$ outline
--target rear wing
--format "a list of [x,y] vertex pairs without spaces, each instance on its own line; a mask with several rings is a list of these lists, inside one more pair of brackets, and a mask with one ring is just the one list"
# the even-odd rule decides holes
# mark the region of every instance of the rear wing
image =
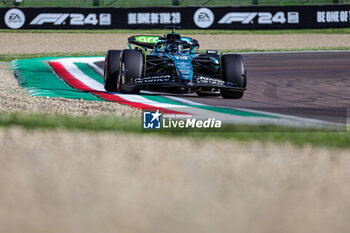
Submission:
[[143,35],[136,35],[128,38],[128,43],[131,44],[137,45],[143,47],[153,49],[155,44],[158,43],[160,38],[162,38],[161,36],[157,36]]
[[[128,38],[128,43],[131,44],[137,45],[142,47],[147,48],[153,49],[156,44],[161,40],[165,40],[165,38],[161,36],[147,35],[136,35]],[[185,49],[189,48],[193,46],[195,47],[199,47],[199,44],[197,40],[187,37],[181,37],[181,40],[185,42],[187,42],[184,46]]]

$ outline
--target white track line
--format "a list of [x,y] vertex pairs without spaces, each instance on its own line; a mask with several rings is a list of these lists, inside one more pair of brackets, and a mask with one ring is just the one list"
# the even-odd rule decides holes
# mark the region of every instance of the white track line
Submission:
[[171,96],[164,96],[164,97],[175,101],[182,102],[180,103],[196,106],[208,106],[208,105],[200,103],[185,99],[177,97]]
[[[308,124],[323,125],[334,125],[335,123],[328,122],[316,119],[300,117],[289,115],[287,115],[276,113],[264,111],[251,109],[232,107],[218,106],[214,107],[229,108],[233,110],[234,110],[246,112],[263,115],[286,119],[299,122],[304,122]],[[193,105],[194,106],[211,106],[205,104],[199,103],[189,100],[176,97],[168,96],[164,96],[167,98],[176,100],[185,104]]]
[[104,75],[104,70],[102,69],[93,62],[89,62],[88,65],[94,68],[99,75],[103,77]]
[[83,83],[90,88],[94,90],[104,92],[106,91],[103,85],[99,82],[92,78],[91,78],[81,71],[73,62],[69,61],[60,61],[60,62],[65,69],[72,75],[81,82]]

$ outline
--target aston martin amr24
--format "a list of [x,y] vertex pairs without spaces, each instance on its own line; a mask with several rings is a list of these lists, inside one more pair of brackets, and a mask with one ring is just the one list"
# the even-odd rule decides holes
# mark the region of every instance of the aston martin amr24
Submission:
[[104,75],[104,86],[107,92],[118,92],[129,94],[137,94],[142,90],[146,90],[173,93],[188,93],[195,92],[200,96],[213,96],[220,95],[224,98],[233,99],[237,99],[242,98],[246,89],[247,79],[245,64],[242,56],[238,54],[226,53],[219,54],[217,50],[206,50],[205,54],[198,53],[199,45],[198,40],[191,38],[182,36],[175,32],[175,28],[172,28],[172,32],[163,36],[136,35],[128,38],[128,43],[129,49],[119,50],[109,50],[105,58]]

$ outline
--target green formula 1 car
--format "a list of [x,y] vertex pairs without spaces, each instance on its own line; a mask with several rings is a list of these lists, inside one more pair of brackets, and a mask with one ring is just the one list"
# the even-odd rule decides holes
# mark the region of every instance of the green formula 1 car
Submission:
[[211,96],[220,95],[224,98],[238,99],[242,97],[246,89],[247,81],[246,71],[242,55],[227,53],[219,54],[214,50],[207,50],[205,55],[197,53],[199,46],[198,41],[188,37],[184,37],[175,32],[175,28],[172,28],[172,32],[163,36],[153,36],[139,35],[133,36],[128,39],[128,43],[129,49],[119,50],[109,50],[106,56],[104,70],[104,85],[106,90],[110,92],[119,92],[123,93],[136,94],[143,90],[160,91],[174,93],[182,93],[195,92],[200,96]]

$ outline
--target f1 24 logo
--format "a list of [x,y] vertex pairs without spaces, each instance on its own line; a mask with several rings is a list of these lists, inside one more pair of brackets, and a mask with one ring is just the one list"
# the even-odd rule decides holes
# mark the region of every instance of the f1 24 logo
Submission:
[[41,13],[43,14],[39,14],[35,19],[31,21],[30,25],[42,25],[46,23],[50,23],[54,25],[64,25],[67,23],[67,19],[69,19],[69,25],[98,25],[96,24],[103,25],[111,25],[111,14],[107,14],[103,13],[98,15],[93,13],[88,14],[85,18],[85,14],[75,13],[70,14],[64,13]]
[[239,22],[242,24],[253,24],[255,19],[257,18],[257,23],[260,24],[271,24],[276,23],[285,24],[286,22],[292,24],[299,23],[299,13],[297,12],[287,12],[287,18],[285,13],[283,12],[277,12],[277,13],[273,15],[272,13],[268,12],[230,12],[232,13],[227,13],[224,17],[220,19],[219,24],[230,24],[235,22]]

